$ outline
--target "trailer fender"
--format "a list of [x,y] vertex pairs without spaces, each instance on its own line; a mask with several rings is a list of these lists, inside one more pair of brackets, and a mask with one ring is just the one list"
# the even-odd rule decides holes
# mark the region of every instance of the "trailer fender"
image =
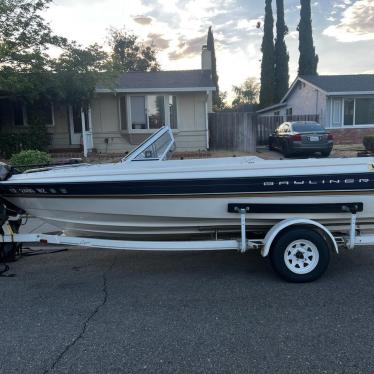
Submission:
[[339,253],[338,246],[335,239],[331,233],[326,227],[319,223],[315,221],[309,219],[299,218],[289,218],[275,224],[267,233],[264,239],[264,244],[260,254],[264,257],[268,256],[272,244],[274,240],[281,231],[292,226],[296,225],[301,226],[313,226],[323,231],[331,241],[331,243],[336,252]]

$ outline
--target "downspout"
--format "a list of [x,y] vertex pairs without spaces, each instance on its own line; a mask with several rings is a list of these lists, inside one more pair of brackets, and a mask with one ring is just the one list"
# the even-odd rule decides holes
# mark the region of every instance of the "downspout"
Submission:
[[209,150],[209,135],[208,114],[208,106],[209,92],[208,90],[206,94],[205,107],[205,113],[206,117],[205,121],[206,133],[206,149]]

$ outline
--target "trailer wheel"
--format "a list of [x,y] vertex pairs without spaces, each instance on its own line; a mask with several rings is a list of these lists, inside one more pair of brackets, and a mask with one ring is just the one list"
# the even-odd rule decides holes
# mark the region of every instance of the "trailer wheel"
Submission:
[[279,276],[288,281],[297,283],[313,281],[317,279],[324,273],[328,266],[330,258],[330,249],[324,238],[317,232],[311,229],[299,228],[294,228],[278,236],[271,250],[270,255],[272,266]]

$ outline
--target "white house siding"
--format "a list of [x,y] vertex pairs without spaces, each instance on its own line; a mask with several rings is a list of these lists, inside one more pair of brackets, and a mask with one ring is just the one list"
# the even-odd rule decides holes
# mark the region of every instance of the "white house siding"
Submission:
[[[119,96],[112,94],[100,94],[91,102],[92,118],[93,142],[94,149],[101,153],[122,153],[129,151],[135,147],[134,140],[138,143],[149,135],[152,131],[142,132],[121,131],[119,109]],[[174,133],[176,141],[177,151],[193,151],[206,149],[206,92],[202,93],[191,93],[175,94],[177,97],[178,128],[174,130]]]
[[189,151],[202,150],[207,148],[206,141],[207,132],[206,127],[207,120],[206,107],[206,93],[193,93],[187,94],[178,95],[177,101],[178,123],[178,128],[175,132],[176,145],[178,151]]
[[307,84],[302,84],[302,82],[298,82],[293,90],[287,100],[287,106],[284,108],[282,108],[285,114],[287,108],[292,108],[292,115],[304,115],[315,114],[319,115],[319,119],[320,123],[324,126],[326,125],[326,95],[319,90]]
[[50,148],[68,148],[70,144],[69,124],[68,117],[68,110],[65,105],[61,105],[55,104],[53,107],[54,126],[46,128],[48,132],[51,136],[51,141]]

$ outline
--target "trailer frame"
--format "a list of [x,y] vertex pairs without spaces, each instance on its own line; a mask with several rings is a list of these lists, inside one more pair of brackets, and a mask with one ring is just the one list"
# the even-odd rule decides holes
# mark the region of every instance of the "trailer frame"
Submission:
[[[11,243],[18,245],[24,243],[31,243],[61,245],[134,251],[223,251],[234,250],[244,253],[250,250],[261,250],[262,257],[267,257],[280,236],[285,232],[298,229],[308,230],[319,233],[324,239],[328,247],[334,252],[339,253],[339,246],[352,250],[358,245],[363,246],[374,245],[374,233],[357,235],[357,213],[363,209],[362,203],[349,203],[347,204],[336,204],[333,208],[331,203],[321,208],[330,211],[337,208],[339,212],[350,213],[350,228],[348,234],[335,235],[325,226],[314,220],[300,217],[288,218],[278,222],[268,230],[265,236],[259,239],[248,239],[247,232],[248,232],[247,217],[253,210],[260,209],[252,204],[228,204],[228,210],[233,213],[238,214],[238,224],[240,224],[240,237],[236,239],[220,239],[216,238],[212,240],[156,241],[143,241],[108,239],[68,236],[63,233],[59,234],[32,233],[26,234],[13,232],[11,222],[21,219],[20,215],[8,217],[3,224],[0,236],[0,245]],[[260,207],[265,210],[268,208]]]

